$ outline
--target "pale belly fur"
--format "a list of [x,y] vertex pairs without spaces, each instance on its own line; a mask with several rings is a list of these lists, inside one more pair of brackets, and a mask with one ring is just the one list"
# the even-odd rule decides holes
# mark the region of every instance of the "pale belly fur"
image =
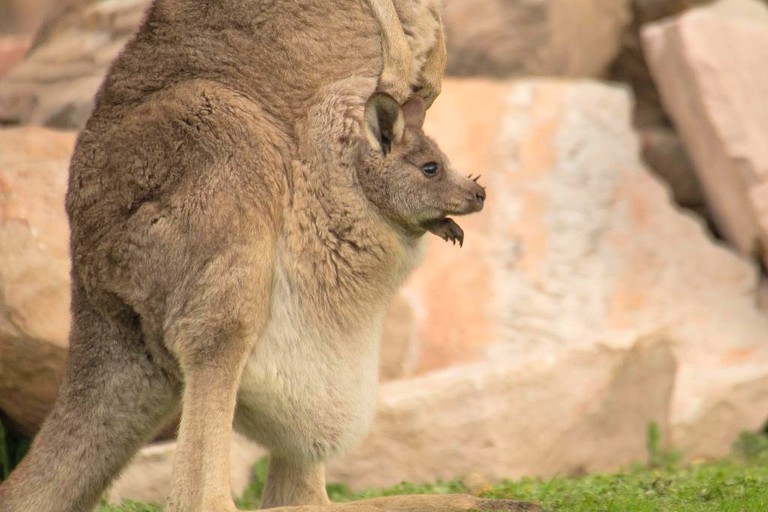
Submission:
[[323,332],[305,322],[300,297],[294,296],[279,269],[273,297],[272,316],[263,334],[254,346],[244,370],[239,389],[235,428],[279,456],[300,461],[323,461],[341,454],[365,434],[374,415],[376,388],[378,380],[378,360],[383,310],[378,318],[361,319],[361,328],[352,334],[334,334]]

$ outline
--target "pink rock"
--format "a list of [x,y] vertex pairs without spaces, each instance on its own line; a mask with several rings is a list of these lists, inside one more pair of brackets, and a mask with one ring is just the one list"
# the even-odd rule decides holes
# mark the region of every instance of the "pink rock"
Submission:
[[34,433],[55,399],[66,356],[69,321],[69,232],[64,209],[64,194],[66,189],[69,158],[74,145],[75,135],[38,128],[0,130],[0,408],[22,432],[28,435]]
[[26,36],[6,36],[0,38],[0,78],[5,74],[21,60],[28,49],[30,44],[30,37]]
[[641,27],[648,23],[681,13],[694,6],[711,2],[711,0],[631,0],[632,21],[625,31],[621,38],[621,49],[616,59],[611,65],[609,76],[610,80],[628,83],[632,88],[635,98],[635,110],[634,121],[637,126],[646,127],[660,127],[666,124],[666,115],[663,110],[657,89],[650,72],[642,47],[640,35]]

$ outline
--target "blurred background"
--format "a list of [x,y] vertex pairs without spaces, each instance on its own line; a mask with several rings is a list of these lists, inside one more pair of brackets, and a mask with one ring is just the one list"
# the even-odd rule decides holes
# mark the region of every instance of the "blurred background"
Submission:
[[[768,204],[768,5],[761,0],[445,0],[444,21],[450,60],[442,93],[427,116],[427,127],[460,171],[482,175],[490,197],[484,211],[461,222],[467,237],[462,250],[433,237],[426,260],[389,307],[382,346],[379,412],[371,433],[348,457],[329,466],[328,477],[354,488],[475,475],[482,480],[614,470],[645,457],[648,425],[687,462],[724,457],[741,431],[762,432],[768,418],[768,289],[765,278]],[[6,469],[18,459],[53,403],[65,360],[69,319],[68,228],[63,206],[69,156],[108,66],[137,27],[149,0],[0,0],[0,416],[9,454]],[[162,501],[168,486],[173,425],[141,453],[112,490],[112,497]],[[261,450],[239,438],[234,449],[233,483],[239,493]]]

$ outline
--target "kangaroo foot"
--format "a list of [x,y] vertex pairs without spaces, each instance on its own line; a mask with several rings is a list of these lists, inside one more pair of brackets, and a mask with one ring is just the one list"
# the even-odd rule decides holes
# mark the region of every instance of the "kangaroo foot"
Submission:
[[485,512],[542,512],[543,510],[538,504],[513,500],[495,499],[485,499],[463,494],[452,494],[450,495],[416,495],[394,496],[378,498],[349,503],[333,504],[325,506],[313,506],[281,507],[268,509],[272,512],[464,512],[468,511]]
[[[349,504],[356,505],[373,506],[382,511],[405,512],[459,512],[464,511],[497,512],[536,512],[542,510],[537,504],[511,500],[497,500],[480,498],[465,494],[450,494],[448,495],[417,495],[395,496],[366,500]],[[350,508],[349,512],[358,512]]]

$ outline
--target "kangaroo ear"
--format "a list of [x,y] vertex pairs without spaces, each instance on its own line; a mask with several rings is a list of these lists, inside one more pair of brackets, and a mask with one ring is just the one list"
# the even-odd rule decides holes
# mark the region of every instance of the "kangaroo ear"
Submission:
[[425,102],[421,97],[413,96],[404,103],[402,108],[404,115],[405,125],[409,127],[421,129],[424,123],[427,107]]
[[405,124],[402,110],[395,99],[384,93],[374,93],[366,103],[364,115],[364,127],[366,136],[371,146],[381,151],[385,155],[389,153],[393,144],[399,144],[402,140]]

